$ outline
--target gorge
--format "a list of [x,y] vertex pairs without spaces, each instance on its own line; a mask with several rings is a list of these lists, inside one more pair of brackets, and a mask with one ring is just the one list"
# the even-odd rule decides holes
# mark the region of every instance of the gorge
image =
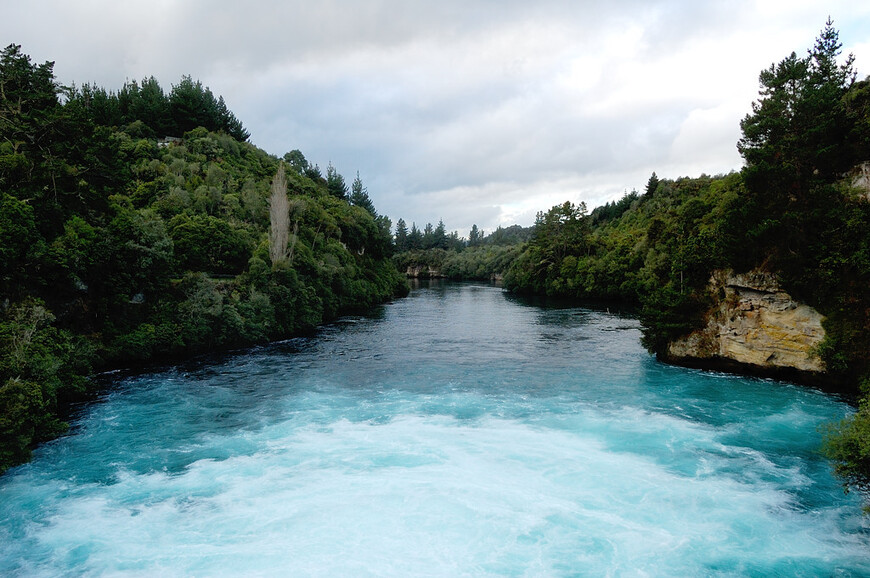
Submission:
[[39,447],[31,463],[10,470],[0,481],[0,573],[7,575],[345,575],[545,575],[641,573],[651,575],[866,575],[870,570],[866,554],[870,536],[857,493],[846,495],[817,450],[819,425],[849,414],[849,406],[834,395],[777,381],[693,370],[662,364],[640,346],[640,326],[632,316],[557,302],[531,302],[485,284],[454,284],[434,281],[416,284],[409,297],[321,328],[318,334],[141,374],[106,376],[110,386],[98,402],[81,408],[69,435]]

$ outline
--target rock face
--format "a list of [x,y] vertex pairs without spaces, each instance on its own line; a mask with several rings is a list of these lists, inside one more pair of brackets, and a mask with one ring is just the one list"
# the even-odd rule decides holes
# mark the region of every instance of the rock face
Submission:
[[859,190],[864,197],[870,200],[870,160],[854,167],[848,176],[851,177],[851,186]]
[[423,279],[429,279],[444,278],[440,270],[429,266],[415,265],[409,265],[406,270],[406,276],[410,278]]
[[825,335],[822,323],[824,317],[813,308],[797,302],[779,287],[776,276],[761,270],[739,275],[729,271],[717,271],[711,279],[710,289],[719,301],[707,315],[708,322],[705,327],[669,344],[668,353],[670,360],[691,365],[717,364],[738,366],[748,371],[773,374],[782,372],[801,373],[810,376],[823,374],[826,368],[816,352]]

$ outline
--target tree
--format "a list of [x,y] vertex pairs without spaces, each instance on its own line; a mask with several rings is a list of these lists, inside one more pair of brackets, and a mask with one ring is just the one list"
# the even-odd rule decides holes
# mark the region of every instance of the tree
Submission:
[[[41,188],[42,182],[33,182],[45,178],[55,191],[53,180],[57,176],[58,168],[54,153],[54,139],[58,117],[61,111],[58,95],[59,88],[55,81],[52,62],[35,65],[31,63],[30,57],[22,53],[20,45],[10,44],[0,55],[0,184],[6,192],[14,195],[14,190],[21,186],[35,191]],[[29,196],[30,190],[23,194]]]
[[[846,491],[853,488],[863,492],[870,491],[870,432],[870,401],[866,398],[861,401],[857,412],[837,423],[828,426],[822,450],[825,455],[834,462],[834,471],[843,481]],[[870,512],[870,507],[864,510]]]
[[48,61],[40,65],[32,64],[29,56],[22,53],[20,45],[10,44],[0,55],[0,133],[4,142],[8,143],[16,150],[23,145],[35,145],[43,135],[38,132],[32,135],[32,130],[39,127],[51,112],[59,106],[58,94],[59,88],[54,78],[53,69],[54,63]]
[[202,85],[201,81],[193,81],[190,76],[183,76],[178,85],[174,85],[169,97],[169,104],[171,117],[178,131],[184,133],[201,126],[211,131],[223,132],[240,141],[246,141],[250,135],[227,107],[222,97],[216,98],[209,88]]
[[303,153],[297,149],[294,149],[284,155],[283,160],[300,175],[304,174],[309,168],[309,164]]
[[269,205],[270,223],[269,249],[272,266],[276,267],[287,259],[289,236],[289,204],[285,174],[284,163],[279,163],[278,169],[272,181]]
[[849,124],[842,98],[854,80],[853,57],[849,56],[842,66],[836,64],[841,48],[837,33],[830,19],[806,57],[800,59],[794,52],[782,61],[762,71],[759,77],[761,99],[753,103],[752,112],[740,122],[743,135],[737,146],[747,165],[744,173],[750,190],[772,195],[774,204],[793,201],[805,202],[807,192],[815,183],[828,181],[837,177],[851,165],[851,159],[844,153]]
[[156,79],[153,76],[142,80],[141,85],[133,81],[124,85],[119,97],[122,104],[121,109],[123,113],[122,122],[126,124],[141,121],[151,129],[156,136],[164,136],[174,134],[176,130],[171,114],[169,97],[166,96]]
[[342,175],[339,174],[330,161],[327,168],[326,182],[329,193],[335,197],[341,199],[345,199],[348,193],[347,186]]
[[645,191],[645,196],[652,196],[655,192],[658,187],[660,181],[655,172],[653,172],[650,177],[646,186]]
[[0,192],[0,295],[14,297],[16,293],[24,291],[31,262],[43,241],[37,231],[32,209],[30,205],[9,195],[4,192]]
[[414,222],[412,222],[412,226],[408,234],[407,243],[407,249],[412,250],[423,249],[423,235]]
[[435,247],[435,240],[434,229],[431,223],[427,223],[424,228],[422,234],[422,249],[430,249]]
[[250,136],[250,132],[246,130],[241,122],[228,108],[224,101],[223,96],[219,96],[217,104],[217,108],[219,124],[219,130],[222,130],[235,139],[241,142],[247,141]]
[[473,224],[471,229],[469,233],[468,242],[468,247],[473,247],[478,245],[482,242],[484,235],[483,231],[479,230],[477,225]]
[[586,247],[590,230],[589,218],[586,213],[586,205],[582,202],[576,205],[566,200],[565,204],[553,206],[547,213],[539,212],[536,217],[535,230],[532,243],[547,250],[558,260],[569,254],[580,254]]
[[432,234],[433,239],[432,243],[434,248],[448,249],[448,242],[445,225],[444,226],[443,220],[439,220],[438,224],[435,228]]
[[408,242],[408,230],[405,221],[401,218],[396,222],[395,243],[396,251],[401,253],[406,251],[409,249]]
[[378,216],[373,204],[369,197],[366,189],[363,185],[358,172],[352,186],[352,191],[349,200],[351,204],[365,209],[374,216]]

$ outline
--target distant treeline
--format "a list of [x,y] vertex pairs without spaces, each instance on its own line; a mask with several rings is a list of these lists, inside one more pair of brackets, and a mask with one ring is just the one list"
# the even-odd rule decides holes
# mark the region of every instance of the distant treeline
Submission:
[[139,123],[134,136],[149,137],[179,136],[200,126],[212,132],[222,132],[241,142],[246,141],[250,135],[243,125],[227,107],[222,96],[216,98],[209,88],[186,75],[166,94],[154,76],[138,81],[127,82],[118,92],[108,91],[101,87],[87,84],[69,89],[66,94],[68,99],[86,109],[94,122],[101,126],[128,126],[134,123]]

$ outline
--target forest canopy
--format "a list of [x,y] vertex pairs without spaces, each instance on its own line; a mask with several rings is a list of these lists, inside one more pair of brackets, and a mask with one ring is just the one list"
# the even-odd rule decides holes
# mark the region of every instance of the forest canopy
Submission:
[[[0,54],[0,471],[27,459],[33,445],[64,431],[64,409],[93,390],[88,376],[101,369],[161,361],[286,337],[312,328],[325,321],[407,292],[407,283],[391,263],[390,219],[377,214],[362,181],[355,179],[349,203],[333,184],[342,177],[332,166],[327,179],[296,150],[279,159],[247,142],[249,134],[219,95],[186,76],[166,94],[153,77],[110,91],[96,86],[63,87],[55,80],[52,62],[36,64],[13,43]],[[270,234],[278,222],[287,240],[280,259],[274,258]],[[276,212],[272,179],[283,173],[284,206]]]

